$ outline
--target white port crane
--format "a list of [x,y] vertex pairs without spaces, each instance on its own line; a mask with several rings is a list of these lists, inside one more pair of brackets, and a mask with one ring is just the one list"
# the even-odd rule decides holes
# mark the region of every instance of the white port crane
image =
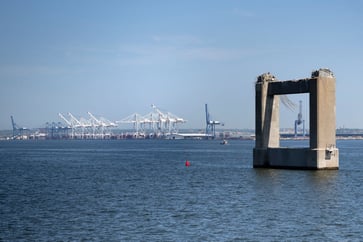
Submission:
[[61,119],[65,121],[65,122],[68,126],[67,128],[71,129],[71,138],[73,139],[75,136],[75,128],[72,122],[67,119],[60,113],[58,113],[58,115]]
[[68,116],[70,117],[70,121],[74,130],[74,133],[76,137],[84,138],[85,130],[85,129],[87,125],[76,118],[72,113],[68,112]]
[[134,113],[121,120],[117,121],[116,122],[116,123],[129,124],[133,124],[133,127],[135,131],[134,136],[140,136],[142,132],[139,131],[141,127],[140,126],[143,120],[143,119],[141,115],[137,113]]
[[118,126],[115,123],[110,121],[105,118],[101,117],[97,119],[92,113],[88,112],[88,114],[90,117],[89,119],[81,117],[78,120],[72,113],[68,113],[69,118],[67,118],[62,114],[58,112],[59,117],[68,125],[67,129],[71,129],[71,138],[93,138],[91,139],[98,138],[103,138],[107,135],[111,135],[109,128]]
[[152,108],[155,110],[158,115],[158,124],[160,129],[162,129],[163,126],[170,135],[173,132],[177,133],[178,131],[178,127],[176,126],[180,123],[184,123],[187,121],[169,112],[165,113],[161,112],[161,110],[154,105],[155,104],[151,104]]
[[[92,135],[93,137],[98,136],[99,136],[102,138],[106,137],[105,136],[105,135],[109,135],[108,129],[112,127],[116,127],[118,126],[114,123],[102,117],[98,118],[95,117],[91,112],[87,112],[93,122],[91,122],[91,125],[93,133]],[[96,131],[100,131],[96,133]]]
[[187,122],[185,120],[169,112],[164,113],[158,108],[154,105],[151,105],[153,111],[143,116],[137,113],[132,114],[123,119],[115,122],[118,123],[133,124],[134,129],[137,136],[145,135],[145,132],[147,129],[155,135],[163,135],[173,133],[178,133],[178,124]]
[[141,117],[141,126],[145,129],[146,129],[146,125],[148,125],[148,128],[154,132],[154,134],[157,130],[157,124],[158,122],[156,118],[158,115],[153,112],[151,112]]

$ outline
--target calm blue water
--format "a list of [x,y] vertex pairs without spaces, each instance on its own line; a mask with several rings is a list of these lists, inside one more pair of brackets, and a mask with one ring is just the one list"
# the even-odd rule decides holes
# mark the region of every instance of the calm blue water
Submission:
[[[230,141],[229,145],[219,145],[219,141],[175,140],[112,140],[106,141],[4,141],[0,143],[0,241],[27,241],[54,240],[61,241],[78,240],[93,241],[241,241],[282,241],[363,241],[363,231],[363,141],[339,141],[340,157],[340,169],[336,171],[311,171],[252,169],[252,157],[253,141]],[[294,146],[302,144],[294,140],[283,144]],[[187,158],[191,163],[190,167],[183,166]]]

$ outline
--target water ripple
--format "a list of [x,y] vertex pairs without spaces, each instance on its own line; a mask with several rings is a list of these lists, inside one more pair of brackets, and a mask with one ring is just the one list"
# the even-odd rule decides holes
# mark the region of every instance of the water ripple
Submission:
[[[340,143],[341,167],[340,171],[293,171],[285,170],[251,169],[253,141],[231,141],[228,146],[220,146],[217,141],[104,141],[46,141],[41,142],[0,142],[0,210],[1,214],[0,231],[0,241],[14,241],[21,240],[32,241],[53,240],[64,241],[75,240],[98,241],[238,241],[304,241],[308,240],[339,241],[359,241],[363,239],[363,200],[361,182],[363,178],[363,157],[361,141],[347,141]],[[186,158],[192,163],[190,167],[183,166]]]

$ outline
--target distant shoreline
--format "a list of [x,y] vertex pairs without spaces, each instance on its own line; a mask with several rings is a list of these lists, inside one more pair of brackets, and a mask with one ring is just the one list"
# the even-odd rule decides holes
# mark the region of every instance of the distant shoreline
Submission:
[[[213,139],[212,137],[204,134],[206,130],[200,129],[182,129],[177,133],[157,133],[135,132],[135,130],[127,130],[115,129],[108,133],[104,133],[102,136],[92,136],[94,137],[78,134],[73,134],[69,132],[50,132],[49,130],[41,129],[32,129],[22,133],[15,133],[16,137],[13,139],[13,130],[0,130],[0,140],[11,140],[15,139],[20,140],[113,140],[136,139],[208,139]],[[216,130],[216,135],[214,139],[219,140],[255,140],[255,131],[252,129],[223,129],[221,130]],[[336,140],[363,140],[363,130],[359,129],[345,129],[339,128],[336,132]],[[309,134],[303,137],[301,134],[296,137],[292,129],[281,129],[280,134],[280,140],[309,140]],[[190,137],[184,137],[188,134],[191,134]]]
[[[43,138],[45,137],[37,138],[33,138],[35,137],[29,138],[30,137],[24,138],[20,138],[4,137],[0,137],[0,141],[24,140],[80,140],[78,141],[85,140],[176,140],[174,139],[164,137],[154,138],[148,138],[138,137],[134,138],[132,137],[122,138],[118,137],[102,138],[104,139],[98,138],[82,138],[84,139],[78,138]],[[250,136],[243,136],[239,137],[215,137],[214,139],[210,138],[183,138],[186,140],[194,139],[195,140],[238,140],[245,141],[249,140],[254,141],[256,137]],[[337,135],[335,140],[363,140],[363,135],[345,136]],[[309,141],[309,137],[280,137],[280,140],[301,141],[305,140]]]

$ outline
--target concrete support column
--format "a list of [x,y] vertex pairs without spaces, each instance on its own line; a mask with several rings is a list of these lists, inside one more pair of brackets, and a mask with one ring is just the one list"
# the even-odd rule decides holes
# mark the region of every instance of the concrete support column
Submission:
[[333,168],[339,166],[338,151],[336,147],[336,99],[335,95],[336,89],[336,81],[334,76],[325,75],[323,71],[318,73],[314,73],[318,76],[313,76],[310,80],[310,147],[316,160],[316,165],[319,169],[320,167]]
[[328,145],[336,145],[336,111],[335,88],[335,77],[319,77],[310,80],[310,138],[310,148],[324,148]]
[[279,147],[280,143],[279,136],[279,96],[275,95],[268,95],[269,89],[269,83],[274,81],[274,77],[270,74],[266,74],[259,77],[255,87],[256,89],[255,104],[256,102],[255,112],[256,116],[255,123],[256,140],[254,152],[254,165],[267,165],[268,161],[267,152],[268,147]]

